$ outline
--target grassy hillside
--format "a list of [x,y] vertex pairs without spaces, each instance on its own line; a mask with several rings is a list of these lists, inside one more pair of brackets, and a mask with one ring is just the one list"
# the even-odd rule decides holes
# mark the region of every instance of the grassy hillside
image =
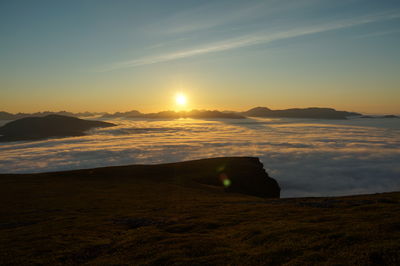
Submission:
[[113,167],[104,169],[30,175],[0,175],[0,265],[45,264],[49,265],[68,264],[111,265],[139,264],[160,265],[166,264],[187,265],[263,265],[267,264],[310,265],[338,265],[342,264],[365,265],[400,265],[400,193],[393,193],[348,197],[288,199],[266,199],[248,195],[224,192],[223,187],[198,181],[202,170],[190,171],[191,167],[185,168],[173,178],[163,178],[163,172],[145,175],[152,167],[143,172],[139,171],[146,168]]

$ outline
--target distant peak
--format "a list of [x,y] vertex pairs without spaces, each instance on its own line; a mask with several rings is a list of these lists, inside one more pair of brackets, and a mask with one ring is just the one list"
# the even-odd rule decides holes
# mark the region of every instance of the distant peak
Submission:
[[259,107],[255,107],[247,111],[260,111],[265,110],[266,111],[270,111],[272,110],[267,107],[263,107],[257,106]]

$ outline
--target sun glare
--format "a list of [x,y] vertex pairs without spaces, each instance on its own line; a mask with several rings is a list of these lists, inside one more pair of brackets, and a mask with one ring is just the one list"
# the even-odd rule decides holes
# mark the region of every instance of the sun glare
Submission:
[[180,93],[178,95],[177,93],[175,100],[177,105],[182,106],[186,105],[187,101],[187,100],[186,96]]

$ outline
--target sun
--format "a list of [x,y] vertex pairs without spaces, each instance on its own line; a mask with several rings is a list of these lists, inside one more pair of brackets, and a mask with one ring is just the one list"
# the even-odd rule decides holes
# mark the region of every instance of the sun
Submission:
[[180,93],[176,95],[175,100],[177,105],[181,106],[185,106],[187,102],[187,99],[185,95],[181,93]]

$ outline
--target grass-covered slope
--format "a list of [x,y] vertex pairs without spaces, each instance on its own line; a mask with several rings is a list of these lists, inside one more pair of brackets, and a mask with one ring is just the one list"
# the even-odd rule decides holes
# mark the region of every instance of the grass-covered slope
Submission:
[[[185,265],[274,265],[278,264],[297,265],[379,265],[383,264],[400,265],[400,193],[391,193],[350,197],[290,199],[266,199],[238,193],[225,193],[223,187],[201,181],[201,169],[193,170],[196,163],[180,168],[173,176],[167,167],[161,168],[147,166],[129,167],[117,167],[56,173],[28,175],[0,175],[0,265],[25,265],[34,264],[57,265],[63,264],[112,265],[164,265],[168,264]],[[213,159],[202,165],[207,173],[206,163],[213,166]],[[171,168],[179,169],[178,163]]]

